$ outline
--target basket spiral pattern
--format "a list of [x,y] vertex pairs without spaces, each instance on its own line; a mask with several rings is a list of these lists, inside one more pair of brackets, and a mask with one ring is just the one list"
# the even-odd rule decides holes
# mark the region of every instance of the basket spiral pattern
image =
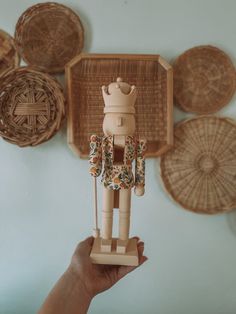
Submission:
[[214,214],[231,210],[235,207],[236,203],[236,126],[235,122],[229,119],[212,116],[202,116],[179,123],[175,128],[174,137],[174,148],[161,158],[161,176],[167,191],[175,201],[186,209],[199,213]]
[[0,135],[6,140],[21,147],[26,146],[35,146],[51,138],[59,128],[65,113],[65,102],[62,88],[56,80],[47,74],[39,72],[25,67],[26,68],[20,68],[10,71],[4,76],[0,77]]
[[229,57],[224,52],[217,48],[212,46],[199,46],[188,50],[178,57],[174,64],[174,95],[176,104],[182,109],[187,112],[192,112],[200,114],[206,114],[216,112],[228,103],[231,99],[235,91],[236,85],[236,74],[234,66]]
[[19,53],[27,64],[38,68],[43,71],[52,73],[63,72],[66,63],[70,61],[73,57],[81,52],[84,42],[84,31],[79,17],[72,10],[65,6],[54,2],[49,2],[47,3],[40,3],[29,8],[22,14],[17,23],[15,33],[16,46]]
[[14,40],[11,36],[2,30],[0,30],[0,76],[2,75],[9,70],[18,67],[20,62],[20,58],[17,52],[16,51]]

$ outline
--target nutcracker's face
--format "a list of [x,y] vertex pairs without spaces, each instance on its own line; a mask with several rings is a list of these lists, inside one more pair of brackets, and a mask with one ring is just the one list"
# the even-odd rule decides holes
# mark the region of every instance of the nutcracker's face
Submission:
[[133,135],[135,132],[135,118],[133,114],[121,113],[106,113],[104,117],[103,124],[103,131],[105,135],[105,136],[114,135]]

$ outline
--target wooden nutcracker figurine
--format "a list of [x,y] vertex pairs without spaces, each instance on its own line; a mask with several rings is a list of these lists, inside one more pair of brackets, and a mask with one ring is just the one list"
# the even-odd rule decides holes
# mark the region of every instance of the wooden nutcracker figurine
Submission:
[[[138,265],[137,241],[134,239],[129,239],[131,200],[131,193],[133,186],[136,195],[141,196],[144,194],[145,177],[145,163],[144,154],[146,147],[146,141],[135,137],[135,103],[137,96],[137,92],[136,87],[123,82],[121,78],[117,78],[117,81],[102,87],[102,92],[105,105],[103,127],[104,136],[100,137],[96,135],[92,135],[90,139],[90,173],[95,179],[102,173],[103,192],[102,223],[102,231],[101,238],[97,224],[97,219],[96,217],[95,239],[93,248],[91,253],[91,257],[94,263],[107,264],[134,265]],[[119,235],[118,239],[112,238],[113,216],[113,208],[119,208]],[[135,159],[135,173],[132,171],[132,163]],[[95,205],[97,201],[95,198]]]

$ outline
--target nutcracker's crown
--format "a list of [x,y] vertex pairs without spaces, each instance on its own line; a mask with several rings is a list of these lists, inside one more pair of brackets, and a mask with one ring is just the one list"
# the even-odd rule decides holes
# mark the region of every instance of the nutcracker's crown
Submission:
[[107,86],[102,86],[102,91],[104,102],[105,102],[104,113],[127,113],[134,114],[135,110],[134,106],[137,96],[137,91],[135,86],[131,86],[127,83],[123,82],[123,81],[119,76],[116,81],[112,83]]

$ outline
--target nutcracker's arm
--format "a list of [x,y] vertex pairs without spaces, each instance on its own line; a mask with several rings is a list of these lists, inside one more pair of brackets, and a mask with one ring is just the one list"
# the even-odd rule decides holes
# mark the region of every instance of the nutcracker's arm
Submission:
[[89,159],[90,167],[89,171],[90,173],[93,177],[97,177],[101,174],[102,168],[102,138],[96,135],[92,135],[90,138],[90,150]]
[[146,144],[146,140],[142,139],[139,139],[137,142],[137,148],[135,164],[135,194],[139,196],[141,196],[144,194],[145,178],[145,158]]

